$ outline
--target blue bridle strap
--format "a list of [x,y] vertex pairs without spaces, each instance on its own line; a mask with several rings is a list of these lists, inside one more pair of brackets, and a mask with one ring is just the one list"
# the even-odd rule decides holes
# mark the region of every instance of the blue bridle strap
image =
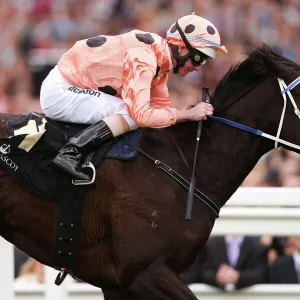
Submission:
[[206,116],[210,119],[226,124],[230,126],[256,135],[262,137],[275,141],[275,142],[283,144],[295,149],[300,150],[300,146],[290,142],[283,140],[278,137],[265,133],[261,131],[247,126],[230,120],[224,118],[212,116]]
[[236,122],[224,118],[213,116],[208,116],[209,119],[215,120],[222,123],[226,124],[232,127],[234,127],[253,134],[257,135],[262,136],[263,132],[261,131]]
[[300,75],[299,77],[295,79],[292,83],[287,86],[286,89],[285,89],[280,93],[284,94],[291,90],[300,83]]

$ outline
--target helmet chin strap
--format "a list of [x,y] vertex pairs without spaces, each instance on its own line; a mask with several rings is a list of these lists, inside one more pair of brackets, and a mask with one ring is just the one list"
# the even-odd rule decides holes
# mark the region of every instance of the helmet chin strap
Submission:
[[180,55],[178,51],[178,46],[171,45],[172,52],[174,57],[176,61],[176,66],[173,71],[174,74],[177,74],[180,67],[182,67],[188,59],[189,59],[193,48],[192,47],[188,41],[185,35],[180,27],[178,23],[178,21],[176,21],[176,27],[181,37],[185,44],[187,49],[189,50],[187,54],[183,56]]
[[180,67],[184,66],[185,62],[189,59],[190,54],[189,51],[186,55],[182,56],[179,54],[178,49],[180,47],[171,44],[170,45],[172,52],[174,59],[175,57],[176,62],[176,66],[173,70],[173,73],[176,74],[177,74]]

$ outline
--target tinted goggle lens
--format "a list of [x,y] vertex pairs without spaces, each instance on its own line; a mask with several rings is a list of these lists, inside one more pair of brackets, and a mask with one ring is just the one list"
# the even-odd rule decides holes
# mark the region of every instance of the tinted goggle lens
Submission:
[[203,65],[207,62],[207,56],[201,53],[195,52],[193,53],[192,53],[191,57],[192,63],[194,66],[198,66]]

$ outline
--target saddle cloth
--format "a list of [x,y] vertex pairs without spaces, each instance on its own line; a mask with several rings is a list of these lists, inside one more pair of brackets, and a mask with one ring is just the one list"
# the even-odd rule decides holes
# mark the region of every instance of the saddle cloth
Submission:
[[[59,182],[60,171],[52,164],[52,160],[71,137],[85,128],[88,125],[75,124],[56,121],[50,119],[41,114],[34,113],[23,115],[9,115],[8,120],[8,128],[9,138],[4,138],[0,139],[0,162],[17,182],[34,193],[52,202],[56,202],[55,197]],[[136,156],[142,134],[142,128],[128,133],[105,144],[97,151],[93,157],[92,162],[96,168],[101,163],[104,158],[112,158],[126,160],[132,159]]]

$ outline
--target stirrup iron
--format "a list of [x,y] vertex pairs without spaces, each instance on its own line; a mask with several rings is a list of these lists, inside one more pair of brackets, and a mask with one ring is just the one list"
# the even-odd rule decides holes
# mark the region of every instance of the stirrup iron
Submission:
[[93,175],[91,180],[72,179],[72,184],[75,185],[89,185],[93,183],[94,183],[96,175],[96,170],[94,166],[91,161],[94,154],[95,153],[91,153],[86,156],[85,161],[81,167],[82,169],[87,168],[88,168],[92,169]]

